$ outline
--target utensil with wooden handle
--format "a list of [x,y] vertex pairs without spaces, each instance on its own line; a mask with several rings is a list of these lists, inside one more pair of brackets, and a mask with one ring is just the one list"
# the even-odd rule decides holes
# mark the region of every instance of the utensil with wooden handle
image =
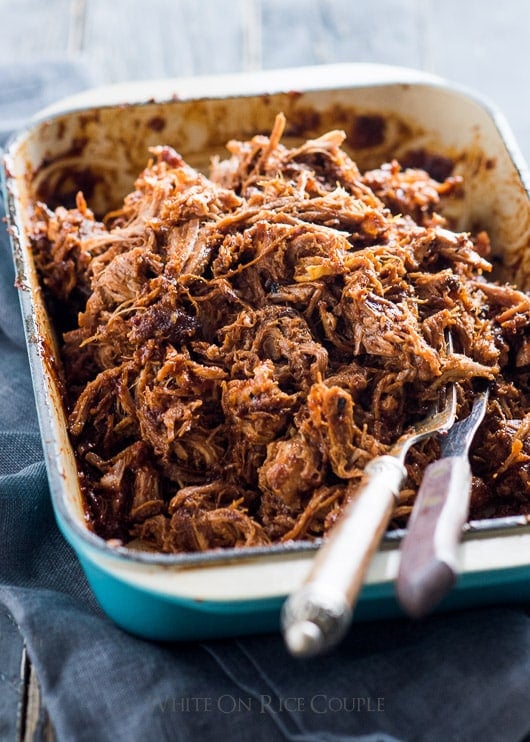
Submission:
[[406,476],[404,461],[410,447],[427,437],[450,428],[454,421],[456,410],[456,390],[451,384],[447,390],[444,408],[440,411],[433,409],[430,415],[401,437],[386,455],[376,457],[366,467],[361,484],[316,556],[312,569],[304,585],[287,599],[282,609],[282,628],[287,648],[293,656],[303,657],[319,654],[338,643],[349,627],[355,604],[371,559],[389,523],[401,485]]
[[457,549],[468,514],[471,485],[471,470],[468,457],[470,445],[485,415],[489,393],[487,389],[476,396],[471,413],[467,418],[455,424],[441,442],[441,458],[428,466],[424,474],[409,521],[408,529],[402,543],[400,564],[396,584],[396,592],[399,603],[411,617],[419,618],[431,611],[449,591],[456,581],[457,567]]

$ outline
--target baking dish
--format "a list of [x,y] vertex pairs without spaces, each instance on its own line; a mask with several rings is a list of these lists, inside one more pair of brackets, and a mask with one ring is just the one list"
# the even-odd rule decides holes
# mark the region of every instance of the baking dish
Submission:
[[[425,151],[455,162],[455,171],[464,175],[466,186],[462,197],[452,203],[451,215],[457,229],[486,228],[510,278],[526,289],[530,284],[530,205],[528,172],[505,121],[496,110],[465,91],[438,78],[411,70],[368,65],[336,65],[233,76],[141,83],[104,89],[70,99],[38,116],[29,127],[12,138],[4,159],[4,181],[15,265],[52,500],[59,527],[76,552],[102,608],[123,628],[145,637],[170,640],[203,638],[276,630],[282,601],[303,582],[319,544],[306,542],[178,555],[165,555],[110,545],[86,528],[74,457],[66,431],[54,335],[39,288],[28,237],[31,208],[37,198],[51,205],[70,204],[78,188],[83,190],[91,208],[99,214],[117,206],[146,162],[148,146],[170,143],[194,166],[206,169],[210,156],[223,151],[226,141],[269,131],[277,112],[284,111],[291,139],[308,139],[335,127],[346,130],[348,149],[363,170],[392,158]],[[460,579],[441,609],[530,598],[530,527],[523,516],[471,523],[459,551]],[[393,582],[398,570],[400,531],[388,533],[370,568],[356,613],[357,620],[399,615],[393,593]]]

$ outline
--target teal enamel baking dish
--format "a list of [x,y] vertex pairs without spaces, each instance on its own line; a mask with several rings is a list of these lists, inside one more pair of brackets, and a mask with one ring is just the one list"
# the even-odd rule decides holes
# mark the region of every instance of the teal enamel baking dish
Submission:
[[[466,181],[465,196],[453,202],[451,216],[458,229],[485,228],[512,278],[521,288],[530,288],[530,182],[526,167],[503,117],[491,105],[436,77],[406,69],[366,65],[343,65],[273,71],[239,76],[170,80],[106,88],[72,98],[44,112],[12,139],[4,159],[4,182],[17,280],[52,499],[59,527],[77,554],[98,601],[112,619],[128,631],[149,638],[169,640],[197,639],[277,630],[282,602],[305,579],[319,544],[310,542],[172,555],[142,551],[104,541],[87,528],[75,460],[68,437],[61,397],[54,334],[38,282],[28,235],[33,204],[39,199],[56,206],[81,187],[95,213],[104,213],[119,203],[146,162],[148,146],[170,144],[195,167],[206,168],[212,154],[223,152],[226,141],[270,129],[276,114],[283,110],[297,136],[306,140],[334,127],[346,130],[348,148],[363,170],[420,148],[451,159]],[[523,516],[469,523],[459,550],[460,578],[440,609],[530,599],[530,526]],[[399,615],[394,593],[402,532],[389,532],[371,564],[355,614],[358,621]]]

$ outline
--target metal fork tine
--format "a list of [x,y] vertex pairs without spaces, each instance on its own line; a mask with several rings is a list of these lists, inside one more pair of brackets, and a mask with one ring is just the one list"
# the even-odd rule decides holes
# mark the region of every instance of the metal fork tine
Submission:
[[454,351],[453,348],[453,338],[452,333],[450,329],[446,328],[445,335],[446,342],[448,355],[452,355]]
[[[388,455],[395,457],[403,464],[406,455],[411,446],[427,437],[440,432],[447,432],[453,425],[456,418],[457,400],[456,387],[454,383],[450,382],[441,391],[437,401],[433,403],[426,416],[401,436],[391,448]],[[445,336],[448,355],[453,354],[453,340],[451,331],[446,329]]]

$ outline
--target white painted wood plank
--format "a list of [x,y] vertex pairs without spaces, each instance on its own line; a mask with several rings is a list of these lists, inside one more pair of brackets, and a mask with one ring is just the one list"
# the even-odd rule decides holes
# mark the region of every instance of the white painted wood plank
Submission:
[[268,68],[339,62],[372,62],[417,67],[422,67],[421,18],[421,5],[415,0],[300,0],[262,0],[263,67]]
[[500,3],[495,0],[445,0],[441,2],[430,0],[426,29],[428,57],[426,64],[429,69],[451,80],[466,86],[489,99],[504,112],[527,159],[530,160],[530,5],[527,0],[504,0]]
[[63,57],[67,54],[70,29],[70,0],[0,0],[0,63],[23,62],[33,58],[54,57]]
[[244,30],[240,2],[218,2],[214,0],[178,0],[171,2],[156,0],[147,3],[143,0],[110,2],[106,0],[91,0],[87,2],[82,54],[88,59],[101,82],[110,82],[161,77],[241,71],[244,61]]

